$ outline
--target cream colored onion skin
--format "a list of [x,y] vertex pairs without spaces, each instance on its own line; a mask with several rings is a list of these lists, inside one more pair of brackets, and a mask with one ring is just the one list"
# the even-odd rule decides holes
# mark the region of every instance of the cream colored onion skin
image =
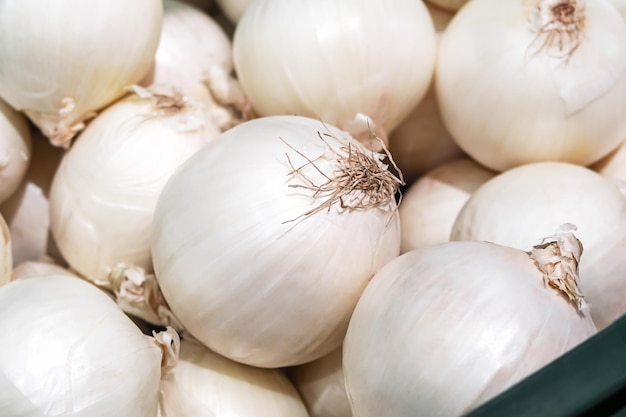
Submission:
[[345,130],[366,144],[371,130],[384,138],[404,119],[426,93],[434,68],[436,48],[433,23],[422,1],[406,0],[351,0],[338,2],[333,0],[260,0],[251,3],[237,25],[233,42],[234,65],[242,88],[256,113],[261,116],[293,114],[319,119]]
[[142,85],[159,84],[168,84],[176,86],[187,95],[193,96],[199,99],[209,100],[207,87],[204,83],[207,71],[214,66],[219,67],[228,74],[233,70],[231,42],[224,31],[211,16],[197,8],[182,1],[174,0],[164,0],[164,8],[163,21],[159,45],[156,51],[154,66],[148,76],[142,81]]
[[353,417],[345,387],[342,363],[342,349],[341,347],[314,361],[294,367],[289,369],[289,376],[300,393],[309,411],[310,417]]
[[140,81],[150,69],[159,40],[163,8],[161,0],[112,0],[104,2],[86,2],[78,0],[60,0],[51,2],[44,0],[10,0],[0,4],[0,95],[14,108],[24,112],[54,144],[67,147],[72,137],[83,127],[82,123],[96,111],[100,110],[125,94],[125,88]]
[[[440,45],[436,69],[436,89],[444,124],[459,146],[468,154],[482,164],[499,172],[526,163],[555,160],[585,165],[595,162],[616,148],[626,135],[626,122],[622,110],[626,104],[626,25],[606,0],[585,2],[584,20],[581,42],[567,59],[553,49],[538,50],[546,38],[529,27],[529,14],[541,1],[530,2],[491,0],[472,0],[457,12],[444,33]],[[564,51],[571,45],[566,43]]]
[[[254,119],[230,129],[187,161],[172,177],[160,195],[155,213],[152,252],[156,278],[173,313],[193,336],[211,349],[233,360],[259,367],[283,367],[308,362],[328,353],[340,345],[352,310],[367,282],[381,266],[399,254],[400,239],[398,218],[392,198],[388,207],[343,211],[336,204],[301,218],[306,213],[319,207],[326,198],[314,198],[311,191],[289,186],[306,184],[302,178],[290,175],[289,156],[295,168],[306,162],[298,153],[313,158],[326,153],[326,144],[317,136],[319,132],[332,134],[356,150],[359,146],[355,139],[346,139],[346,133],[317,120],[298,116],[271,116]],[[328,173],[337,168],[337,159],[332,155],[316,161],[318,168]],[[316,183],[325,180],[310,163],[301,171]]]
[[623,18],[626,18],[626,1],[624,0],[610,0],[611,2],[617,9]]
[[54,176],[49,196],[51,230],[60,252],[71,267],[87,279],[106,288],[110,285],[108,275],[112,268],[122,263],[139,267],[149,272],[152,268],[150,249],[153,215],[158,196],[166,182],[179,165],[219,134],[219,129],[205,119],[202,112],[187,104],[181,109],[164,104],[163,108],[150,97],[142,98],[135,94],[109,107],[94,119],[64,156]]
[[64,267],[54,262],[54,260],[50,258],[42,258],[37,260],[25,261],[15,265],[12,272],[12,280],[34,277],[57,275],[67,275],[71,277],[80,278],[75,273]]
[[154,417],[157,412],[161,359],[161,350],[133,324],[107,295],[94,286],[79,279],[63,275],[51,275],[13,281],[0,289],[0,330],[11,337],[11,343],[4,343],[0,357],[0,408],[5,416],[50,417],[70,415],[78,417],[102,417],[119,416]]
[[626,145],[623,141],[618,148],[596,163],[589,167],[603,176],[616,181],[622,186],[626,185]]
[[179,359],[172,369],[163,376],[161,383],[162,402],[161,417],[206,417],[229,416],[281,417],[309,417],[306,409],[298,393],[292,384],[280,370],[256,368],[232,361],[196,343],[183,340],[180,347]]
[[577,235],[584,248],[580,264],[581,289],[590,307],[591,314],[598,329],[604,328],[626,311],[626,266],[621,255],[626,249],[626,201],[619,188],[610,180],[585,167],[561,162],[541,162],[521,166],[502,173],[488,181],[474,192],[458,215],[451,233],[451,240],[485,240],[521,249],[527,248],[536,243],[537,236],[548,236],[558,225],[567,222],[577,225]]
[[52,146],[47,139],[35,128],[32,132],[32,149],[31,162],[20,185],[10,198],[0,205],[0,212],[4,217],[11,232],[13,260],[15,264],[36,260],[44,256],[50,256],[60,262],[64,262],[51,235],[50,224],[49,202],[48,198],[52,179],[65,150]]
[[411,250],[449,241],[452,228],[459,213],[468,199],[477,188],[496,175],[496,172],[482,166],[470,158],[465,157],[441,164],[426,173],[410,186],[403,196],[399,209],[401,229],[401,254]]
[[13,194],[14,194],[22,181],[31,162],[31,136],[27,120],[24,116],[15,110],[5,102],[0,99],[0,203],[4,202]]
[[386,416],[456,417],[462,415],[501,392],[596,333],[587,309],[579,313],[564,297],[542,283],[542,274],[524,251],[487,242],[448,242],[406,253],[385,265],[368,284],[354,311],[344,343],[343,364],[347,390],[355,417]]

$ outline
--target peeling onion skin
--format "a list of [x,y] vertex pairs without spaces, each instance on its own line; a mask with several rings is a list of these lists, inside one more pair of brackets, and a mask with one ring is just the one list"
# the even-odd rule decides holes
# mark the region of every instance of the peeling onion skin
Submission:
[[354,311],[344,343],[343,364],[347,390],[355,417],[389,416],[455,417],[466,413],[514,384],[596,333],[596,329],[587,310],[578,311],[564,297],[542,283],[542,274],[524,251],[490,243],[471,242],[449,242],[405,253],[384,266],[369,283]]
[[[327,209],[321,208],[325,198],[312,198],[312,190],[289,187],[306,185],[306,181],[292,174],[288,156],[296,168],[306,161],[298,153],[311,158],[326,155],[314,163],[329,175],[339,161],[318,136],[318,132],[328,132],[356,149],[361,146],[344,132],[317,120],[298,116],[272,116],[254,119],[228,130],[188,160],[172,177],[160,195],[155,213],[152,254],[156,277],[171,310],[189,332],[209,348],[233,360],[259,367],[283,367],[308,362],[326,354],[341,344],[351,312],[367,282],[380,267],[399,254],[400,237],[396,203],[392,196],[385,197],[384,206],[342,211],[338,202]],[[310,163],[301,171],[316,183],[326,180]],[[346,202],[363,195],[356,191],[345,195]]]

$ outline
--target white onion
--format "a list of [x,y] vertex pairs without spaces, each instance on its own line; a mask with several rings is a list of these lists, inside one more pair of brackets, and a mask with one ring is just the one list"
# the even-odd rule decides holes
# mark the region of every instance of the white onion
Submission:
[[[532,256],[521,250],[486,242],[448,242],[405,253],[384,266],[368,284],[354,311],[344,343],[343,364],[347,390],[355,417],[383,416],[458,417],[506,389],[596,333],[589,311],[579,304],[580,299],[573,293],[564,293],[552,287],[565,277],[575,290],[576,268],[581,248],[566,229],[548,240],[546,248],[534,247]],[[549,279],[537,265],[555,268],[557,272]]]
[[259,0],[251,3],[238,23],[234,36],[233,47],[235,68],[243,90],[257,114],[262,116],[295,114],[319,119],[348,131],[356,138],[369,145],[370,131],[375,131],[383,140],[403,120],[425,94],[433,72],[435,56],[435,34],[432,21],[422,1],[406,0],[352,0],[339,2],[332,0]]
[[309,417],[306,409],[293,385],[280,370],[255,368],[232,361],[213,352],[201,345],[183,340],[180,345],[179,359],[162,378],[161,387],[162,398],[161,417],[206,417],[229,416],[281,417]]
[[[526,163],[555,160],[585,165],[595,162],[617,147],[626,136],[626,121],[622,110],[626,105],[626,24],[608,0],[534,0],[530,1],[472,0],[457,12],[442,36],[436,70],[436,85],[442,118],[445,125],[459,146],[468,154],[482,164],[499,171]],[[561,17],[572,22],[561,22]]]
[[79,278],[76,274],[65,267],[58,264],[51,258],[44,257],[37,260],[33,260],[25,261],[15,265],[12,272],[12,280],[34,277],[57,275],[67,275],[72,277]]
[[32,149],[31,162],[20,185],[10,198],[0,205],[0,212],[4,217],[11,232],[13,261],[17,264],[27,261],[33,261],[45,256],[50,256],[62,263],[64,262],[52,237],[50,230],[50,220],[48,195],[53,176],[64,153],[63,149],[52,146],[49,142],[36,128],[32,130]]
[[626,312],[626,266],[621,255],[626,249],[626,200],[618,187],[611,181],[587,168],[563,162],[541,162],[518,167],[500,174],[476,189],[457,217],[451,233],[451,240],[485,240],[521,249],[527,248],[536,242],[536,236],[545,236],[563,222],[574,223],[578,228],[577,236],[584,246],[585,252],[580,265],[581,288],[591,306],[591,314],[597,327],[601,329]]
[[154,207],[162,188],[176,168],[190,156],[219,134],[219,129],[206,119],[203,110],[177,92],[167,89],[149,91],[137,88],[136,93],[109,107],[94,119],[64,156],[55,174],[50,192],[51,230],[61,254],[73,269],[91,281],[109,289],[109,272],[121,263],[151,271],[150,243]]
[[610,0],[610,1],[617,9],[623,18],[626,18],[626,0]]
[[0,408],[4,416],[51,417],[70,415],[78,417],[105,417],[116,416],[155,417],[157,410],[162,351],[132,323],[106,294],[87,282],[64,275],[51,275],[14,281],[0,288],[0,332],[10,336],[10,343],[4,343],[0,357]]
[[152,252],[156,276],[166,300],[175,315],[192,335],[211,349],[231,359],[254,366],[267,367],[291,366],[321,357],[340,345],[353,307],[370,277],[385,263],[399,254],[400,237],[395,194],[400,181],[388,170],[382,156],[367,150],[345,132],[316,120],[298,116],[271,116],[254,119],[230,129],[190,158],[171,178],[160,195],[154,217]]
[[103,2],[86,2],[74,0],[39,0],[19,1],[0,2],[0,95],[14,108],[24,112],[54,144],[67,147],[75,134],[84,127],[84,122],[100,109],[122,96],[127,86],[139,82],[150,69],[158,43],[162,17],[162,0],[111,0]]
[[414,183],[409,188],[404,194],[399,208],[401,231],[401,254],[415,249],[449,241],[452,228],[459,213],[470,196],[478,187],[497,174],[468,158],[461,158],[438,166],[427,172]]
[[621,186],[626,185],[626,142],[622,142],[619,147],[596,163],[589,167],[602,175],[617,182]]
[[342,363],[342,347],[314,361],[294,367],[289,369],[289,376],[300,393],[309,411],[310,417],[352,417],[351,407],[346,393]]
[[233,68],[231,42],[226,33],[212,17],[196,8],[178,0],[165,0],[162,30],[159,46],[156,52],[155,64],[148,76],[142,81],[142,85],[173,85],[185,95],[201,102],[206,108],[209,117],[224,131],[242,121],[253,117],[251,108],[242,92],[236,79],[231,75]]
[[26,118],[8,105],[5,101],[0,100],[0,203],[5,202],[9,197],[15,193],[20,184],[23,180],[31,161],[31,136],[28,124]]

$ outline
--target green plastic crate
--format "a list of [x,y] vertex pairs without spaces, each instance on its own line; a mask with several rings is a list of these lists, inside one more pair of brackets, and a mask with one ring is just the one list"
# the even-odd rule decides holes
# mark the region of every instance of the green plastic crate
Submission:
[[626,417],[626,314],[609,326],[578,346],[491,400],[465,415],[467,417]]

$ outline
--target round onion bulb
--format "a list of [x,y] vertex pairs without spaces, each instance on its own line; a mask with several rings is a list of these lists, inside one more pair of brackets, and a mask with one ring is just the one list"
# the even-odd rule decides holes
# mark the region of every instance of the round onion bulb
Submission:
[[399,209],[401,229],[401,254],[415,249],[449,241],[452,228],[459,213],[471,194],[481,185],[496,175],[496,172],[482,166],[470,158],[461,158],[438,166],[429,171],[412,184],[403,195]]
[[[389,416],[454,417],[463,415],[539,369],[596,333],[592,319],[576,291],[577,272],[576,267],[582,247],[566,228],[532,249],[531,253],[489,242],[448,242],[408,252],[388,263],[375,275],[363,293],[353,313],[344,343],[343,364],[347,391],[354,415],[360,417]],[[564,280],[568,284],[560,289]]]
[[161,416],[192,417],[239,416],[272,417],[309,417],[306,409],[298,393],[292,384],[280,370],[256,368],[232,361],[211,351],[200,344],[183,340],[180,345],[179,358],[172,368],[162,377],[161,386],[162,401]]
[[191,334],[212,350],[233,360],[254,366],[276,368],[304,363],[325,355],[341,344],[351,312],[367,282],[380,267],[400,253],[399,226],[395,196],[401,182],[389,169],[388,156],[369,151],[346,132],[314,119],[298,116],[269,116],[250,120],[225,132],[194,155],[173,174],[159,197],[154,217],[152,251],[155,273],[163,294],[173,313]]
[[14,264],[36,260],[44,256],[51,256],[60,262],[64,262],[52,237],[50,229],[49,194],[52,179],[65,150],[52,146],[47,139],[35,128],[32,132],[32,151],[31,162],[21,183],[18,188],[5,202],[0,205],[0,210],[6,221],[12,237],[12,251]]
[[54,417],[64,415],[98,417],[122,416],[153,417],[157,412],[162,355],[161,350],[149,337],[145,336],[105,293],[85,281],[65,275],[49,275],[16,280],[0,288],[0,332],[11,336],[11,343],[3,344],[0,360],[0,408],[5,416],[42,417]]
[[24,112],[55,145],[68,147],[75,134],[84,128],[85,122],[101,109],[124,95],[127,86],[139,82],[151,68],[159,40],[163,9],[162,0],[113,0],[97,2],[30,0],[30,1],[0,1],[0,96],[14,108]]
[[242,88],[256,113],[262,116],[293,114],[319,119],[349,132],[368,146],[378,146],[378,142],[370,142],[372,130],[387,143],[387,136],[409,113],[425,94],[433,74],[436,48],[434,27],[428,12],[422,1],[406,0],[259,0],[251,3],[236,27],[233,43],[234,64]]
[[31,160],[31,147],[32,147],[30,130],[25,116],[13,109],[5,102],[0,99],[0,203],[5,202],[10,196],[14,194],[22,182],[25,176]]
[[345,387],[342,363],[342,349],[341,347],[316,360],[289,369],[289,376],[300,393],[307,407],[310,417],[353,417]]
[[250,106],[243,94],[236,79],[231,76],[233,69],[231,42],[226,33],[210,15],[184,2],[176,0],[165,0],[162,30],[153,68],[141,84],[147,87],[154,84],[173,85],[185,95],[194,98],[204,105],[209,115],[220,128],[225,130],[244,120],[252,117]]
[[586,166],[597,161],[615,149],[626,136],[626,122],[622,109],[626,107],[626,24],[608,0],[587,1],[581,0],[535,0],[531,2],[491,0],[472,0],[457,12],[443,34],[439,46],[435,81],[441,114],[444,124],[461,149],[478,162],[494,170],[502,171],[527,163],[546,161],[562,161]]
[[585,167],[562,162],[539,162],[518,167],[497,175],[474,191],[460,212],[451,231],[451,240],[485,240],[521,249],[527,248],[536,241],[536,237],[545,235],[562,223],[569,222],[578,226],[577,235],[586,250],[580,265],[581,287],[590,305],[591,313],[597,327],[601,329],[626,312],[626,266],[621,257],[626,249],[626,199],[614,182]]
[[152,270],[150,247],[153,214],[157,199],[165,183],[178,166],[220,133],[219,129],[207,120],[202,110],[185,97],[169,89],[150,91],[138,88],[135,93],[109,107],[92,121],[64,156],[54,176],[50,192],[51,230],[60,252],[71,267],[87,279],[106,288],[110,288],[109,273],[120,264]]

